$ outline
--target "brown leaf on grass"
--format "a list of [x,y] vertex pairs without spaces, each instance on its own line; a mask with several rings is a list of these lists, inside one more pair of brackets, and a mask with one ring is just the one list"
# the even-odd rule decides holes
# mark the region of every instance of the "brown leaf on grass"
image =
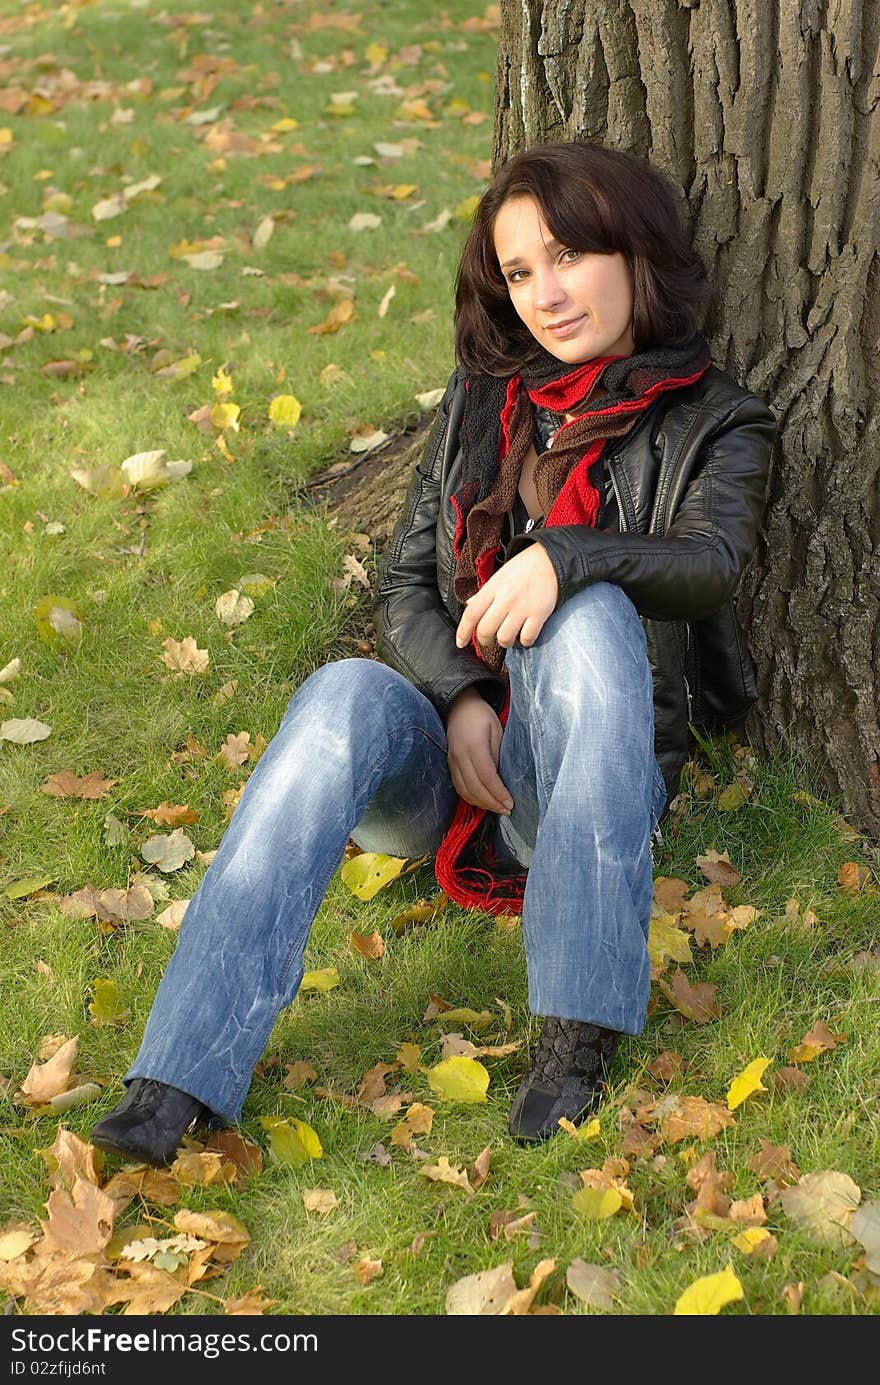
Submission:
[[189,808],[189,804],[175,805],[166,800],[154,809],[141,811],[137,816],[151,820],[157,825],[174,828],[198,822],[201,817],[198,812]]
[[442,1061],[452,1057],[477,1057],[477,1046],[465,1038],[461,1032],[453,1031],[441,1036],[441,1046],[440,1057]]
[[79,1036],[75,1035],[61,1045],[50,1059],[46,1063],[33,1062],[21,1086],[21,1092],[27,1104],[33,1106],[45,1105],[54,1097],[68,1089],[77,1055],[79,1040]]
[[302,1198],[306,1212],[313,1212],[323,1216],[332,1211],[338,1204],[338,1198],[333,1190],[327,1189],[312,1188],[302,1190]]
[[100,771],[92,771],[81,779],[68,770],[52,773],[40,786],[41,790],[50,796],[63,797],[71,797],[94,800],[106,796],[118,780],[105,779]]
[[679,878],[659,876],[654,879],[653,890],[653,900],[659,911],[663,913],[677,914],[682,911],[689,888],[687,882]]
[[75,1176],[70,1191],[63,1187],[54,1187],[46,1203],[49,1218],[42,1223],[45,1239],[51,1242],[53,1247],[82,1256],[94,1255],[104,1250],[112,1234],[114,1222],[118,1209],[112,1197],[87,1179]]
[[212,1131],[205,1145],[206,1152],[216,1152],[222,1155],[224,1160],[234,1165],[237,1172],[237,1179],[241,1180],[260,1173],[262,1169],[263,1155],[261,1147],[254,1142],[246,1139],[233,1129]]
[[183,1208],[175,1214],[174,1225],[177,1230],[188,1233],[215,1246],[213,1258],[226,1262],[235,1259],[244,1249],[251,1239],[249,1231],[233,1214],[224,1211],[196,1212]]
[[843,892],[852,896],[860,893],[871,878],[871,872],[869,868],[856,862],[850,861],[841,864],[838,870],[838,882]]
[[617,1270],[586,1262],[582,1259],[577,1258],[570,1263],[566,1275],[566,1283],[571,1292],[586,1305],[612,1312],[619,1297],[620,1285],[620,1276]]
[[737,884],[742,878],[741,873],[730,863],[728,851],[719,854],[716,850],[711,850],[695,859],[696,864],[708,881],[724,886]]
[[817,1021],[813,1028],[804,1035],[798,1045],[787,1054],[793,1063],[805,1063],[813,1061],[820,1053],[833,1050],[836,1046],[847,1042],[847,1036],[843,1034],[835,1034],[821,1021]]
[[62,1315],[101,1314],[108,1301],[107,1294],[111,1293],[116,1281],[110,1273],[98,1266],[99,1255],[91,1258],[64,1251],[44,1237],[33,1246],[33,1255],[17,1257],[8,1263],[0,1263],[0,1283],[14,1298],[25,1300],[27,1309],[31,1314]]
[[350,942],[353,950],[368,959],[373,960],[377,959],[385,953],[385,945],[377,928],[371,934],[365,934],[355,931],[350,933]]
[[38,1233],[30,1227],[22,1223],[12,1223],[0,1229],[0,1262],[9,1262],[26,1253],[38,1238]]
[[63,913],[80,918],[95,917],[99,920],[113,925],[134,921],[140,921],[150,916],[155,908],[153,897],[145,886],[136,885],[126,890],[118,889],[97,890],[90,883],[73,894],[59,900],[59,907]]
[[750,1198],[733,1201],[730,1206],[729,1213],[730,1220],[741,1224],[746,1227],[757,1227],[763,1225],[767,1219],[763,1199],[760,1193],[755,1193]]
[[247,761],[249,753],[250,733],[246,731],[242,731],[236,734],[228,733],[215,758],[217,761],[228,769],[234,771]]
[[851,1218],[861,1199],[861,1190],[849,1176],[841,1172],[825,1170],[803,1175],[795,1185],[779,1190],[776,1196],[789,1220],[817,1241],[824,1244],[842,1246],[854,1240],[849,1225]]
[[179,931],[190,899],[176,899],[157,915],[155,920],[156,924],[170,931]]
[[665,996],[682,1015],[696,1023],[702,1024],[721,1017],[724,1012],[716,998],[717,984],[698,982],[692,985],[679,966],[676,971],[670,984],[661,978],[657,983]]
[[773,1070],[767,1074],[767,1082],[775,1090],[784,1092],[792,1089],[797,1090],[805,1088],[811,1084],[812,1079],[810,1075],[795,1067],[784,1066]]
[[452,1004],[444,1000],[439,995],[431,994],[428,999],[428,1003],[423,1018],[423,1022],[427,1022],[435,1018],[439,1014],[454,1008]]
[[423,1165],[419,1170],[420,1174],[431,1180],[445,1183],[462,1188],[471,1195],[474,1191],[467,1174],[461,1165],[451,1165],[447,1156],[440,1156],[437,1165]]
[[179,1151],[171,1167],[171,1172],[184,1187],[209,1186],[213,1184],[234,1183],[237,1177],[237,1170],[235,1164],[225,1159],[219,1151],[189,1150]]
[[179,1203],[181,1195],[181,1186],[169,1171],[142,1165],[119,1171],[104,1186],[104,1192],[114,1200],[120,1209],[125,1206],[135,1197],[140,1197],[144,1202],[169,1207]]
[[534,1299],[545,1280],[555,1269],[556,1263],[555,1259],[544,1259],[537,1264],[531,1273],[528,1286],[515,1292],[504,1305],[500,1311],[503,1316],[525,1315],[530,1312]]
[[369,1108],[373,1114],[382,1119],[390,1119],[395,1116],[402,1106],[412,1100],[412,1092],[398,1093],[390,1093],[378,1098],[369,1104]]
[[697,1097],[676,1095],[658,1104],[658,1109],[663,1108],[660,1129],[664,1140],[673,1144],[687,1138],[710,1139],[721,1130],[735,1123],[734,1115],[724,1105]]
[[285,1075],[282,1081],[282,1085],[286,1090],[297,1091],[303,1088],[306,1084],[317,1080],[317,1073],[313,1065],[305,1060],[298,1060],[294,1063],[285,1065]]
[[378,1098],[386,1094],[386,1077],[397,1068],[395,1063],[385,1063],[379,1062],[364,1073],[357,1089],[357,1098],[363,1105],[369,1105]]
[[446,1294],[445,1305],[447,1315],[497,1315],[501,1313],[505,1305],[518,1290],[513,1275],[513,1260],[498,1266],[463,1277],[450,1287]]
[[650,1062],[647,1066],[647,1070],[651,1075],[664,1082],[669,1082],[681,1077],[690,1065],[676,1052],[669,1050],[665,1050]]
[[491,1154],[490,1147],[486,1146],[476,1158],[468,1171],[468,1177],[471,1187],[475,1190],[482,1186],[488,1177],[491,1161]]
[[443,916],[448,902],[448,896],[442,891],[434,900],[419,899],[416,904],[409,907],[391,920],[390,927],[395,934],[401,935],[409,929],[415,926],[424,925],[435,922]]
[[279,1301],[264,1297],[261,1284],[242,1296],[223,1300],[224,1315],[262,1315],[270,1308],[277,1306]]
[[776,1146],[759,1136],[760,1150],[749,1161],[748,1168],[760,1177],[773,1180],[780,1185],[793,1182],[800,1176],[800,1170],[793,1160],[790,1148],[784,1145]]
[[194,637],[185,637],[181,642],[167,637],[162,643],[163,650],[162,661],[172,672],[172,677],[178,679],[186,675],[205,673],[209,665],[209,654],[207,650],[199,650]]
[[188,1285],[177,1280],[171,1274],[147,1261],[120,1264],[110,1295],[105,1300],[107,1304],[127,1303],[123,1316],[164,1313],[178,1301],[187,1290]]
[[790,1315],[796,1315],[800,1313],[806,1289],[806,1284],[802,1281],[797,1284],[787,1284],[782,1291],[782,1295],[786,1305],[787,1311]]
[[621,1149],[622,1154],[626,1157],[641,1158],[646,1158],[654,1155],[662,1142],[662,1137],[658,1134],[649,1131],[637,1121],[633,1119],[626,1127]]
[[103,1155],[93,1146],[59,1124],[53,1144],[38,1151],[48,1167],[54,1186],[71,1190],[76,1179],[80,1178],[99,1186],[100,1182],[97,1165],[98,1158],[103,1163]]
[[496,1209],[490,1217],[489,1234],[491,1240],[496,1240],[502,1236],[508,1243],[518,1235],[531,1231],[537,1215],[536,1211],[530,1211],[518,1216],[514,1211]]
[[352,1267],[355,1275],[361,1285],[366,1285],[375,1278],[382,1276],[384,1272],[381,1259],[374,1259],[365,1255],[360,1258]]

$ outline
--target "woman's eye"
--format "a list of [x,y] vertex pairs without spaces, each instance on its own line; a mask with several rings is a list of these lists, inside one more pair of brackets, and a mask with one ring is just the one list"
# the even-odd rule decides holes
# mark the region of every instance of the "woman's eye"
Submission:
[[578,258],[580,254],[577,250],[569,248],[563,252],[565,256],[566,255],[572,255]]

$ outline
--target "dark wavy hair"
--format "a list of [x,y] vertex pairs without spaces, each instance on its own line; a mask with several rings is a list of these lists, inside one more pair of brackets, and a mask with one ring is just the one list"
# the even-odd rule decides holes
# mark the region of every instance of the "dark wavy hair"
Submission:
[[513,156],[498,171],[478,203],[456,273],[454,325],[456,359],[466,368],[495,375],[508,375],[539,358],[542,349],[514,310],[494,247],[494,223],[501,205],[513,197],[532,196],[552,234],[567,247],[584,252],[623,253],[633,276],[634,315],[633,334],[637,351],[687,342],[699,328],[702,311],[715,292],[700,256],[689,241],[679,210],[680,194],[674,182],[646,159],[591,142],[540,143]]

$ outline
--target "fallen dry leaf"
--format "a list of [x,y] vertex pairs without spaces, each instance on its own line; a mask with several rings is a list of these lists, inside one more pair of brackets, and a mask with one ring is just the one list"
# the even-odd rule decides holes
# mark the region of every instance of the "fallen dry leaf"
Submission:
[[302,1195],[304,1206],[307,1212],[314,1212],[324,1216],[334,1209],[338,1204],[336,1193],[329,1189],[312,1188],[303,1190]]
[[207,650],[199,650],[194,637],[186,637],[180,642],[168,636],[162,643],[163,650],[162,661],[172,672],[172,677],[176,679],[188,674],[201,674],[207,671],[209,664],[209,654]]
[[721,1017],[724,1013],[716,998],[717,984],[698,982],[692,985],[679,966],[672,979],[672,983],[668,983],[661,978],[657,983],[665,996],[682,1015],[696,1023],[702,1024]]
[[760,1150],[749,1161],[748,1167],[760,1177],[770,1179],[779,1184],[795,1181],[800,1176],[800,1170],[793,1161],[791,1151],[786,1145],[776,1146],[759,1136]]
[[385,947],[381,935],[375,928],[371,934],[365,934],[355,931],[350,933],[350,942],[353,950],[368,959],[373,960],[377,959],[385,953]]
[[850,1225],[851,1218],[861,1199],[861,1190],[849,1176],[841,1172],[824,1170],[803,1175],[796,1184],[778,1191],[776,1197],[791,1222],[821,1243],[840,1246],[853,1240]]
[[474,1189],[469,1180],[467,1174],[459,1164],[451,1165],[446,1156],[441,1156],[436,1165],[423,1165],[419,1170],[420,1174],[433,1181],[437,1181],[460,1187],[469,1193],[473,1193]]
[[101,772],[96,770],[80,778],[69,771],[65,770],[51,774],[40,787],[43,792],[51,796],[62,797],[74,797],[82,799],[98,799],[107,795],[111,788],[119,781],[104,778]]
[[63,1043],[46,1063],[33,1062],[25,1078],[20,1089],[28,1105],[38,1106],[46,1104],[54,1097],[67,1090],[76,1060],[80,1036],[76,1035]]
[[845,1034],[833,1034],[823,1021],[819,1021],[803,1037],[798,1045],[787,1054],[793,1063],[805,1063],[813,1061],[820,1053],[833,1050],[836,1046],[848,1042]]
[[361,1285],[366,1285],[375,1278],[382,1276],[384,1272],[381,1259],[374,1259],[364,1255],[352,1267],[355,1275]]
[[263,1294],[261,1285],[257,1285],[254,1289],[240,1297],[223,1300],[224,1315],[262,1315],[270,1308],[277,1306],[279,1301],[267,1298]]
[[609,1311],[613,1311],[618,1300],[620,1287],[620,1276],[617,1270],[586,1262],[582,1259],[577,1258],[570,1263],[566,1275],[566,1284],[574,1295],[588,1306]]
[[137,816],[150,819],[158,826],[168,826],[174,828],[185,825],[198,822],[200,816],[198,812],[190,809],[188,805],[174,805],[165,799],[157,808],[143,811]]

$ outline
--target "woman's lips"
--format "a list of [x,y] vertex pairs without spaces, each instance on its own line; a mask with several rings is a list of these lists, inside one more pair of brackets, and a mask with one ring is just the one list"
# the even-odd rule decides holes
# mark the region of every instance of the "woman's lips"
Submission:
[[573,334],[581,324],[583,320],[582,316],[559,326],[546,328],[554,337],[563,338]]

